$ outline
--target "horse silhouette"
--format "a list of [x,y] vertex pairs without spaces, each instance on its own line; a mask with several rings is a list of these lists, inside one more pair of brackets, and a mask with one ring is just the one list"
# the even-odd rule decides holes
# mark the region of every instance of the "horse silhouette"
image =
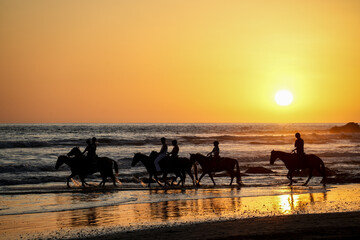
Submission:
[[283,161],[285,165],[288,170],[287,177],[290,181],[290,187],[294,181],[295,183],[297,182],[292,179],[293,175],[294,170],[304,169],[309,169],[309,176],[307,180],[303,185],[306,186],[312,177],[313,170],[315,169],[320,173],[322,174],[323,178],[321,182],[325,187],[326,178],[326,174],[324,162],[317,156],[313,154],[306,155],[305,160],[305,161],[300,162],[297,156],[297,155],[280,151],[275,151],[274,149],[271,153],[270,159],[270,163],[272,166],[277,158],[278,160],[278,158]]
[[109,158],[105,157],[97,157],[97,164],[94,166],[89,163],[88,160],[82,153],[78,147],[75,147],[69,152],[67,156],[63,155],[59,156],[56,163],[55,167],[56,171],[61,165],[65,164],[70,167],[71,173],[69,177],[67,177],[67,186],[70,187],[69,183],[70,179],[78,175],[82,183],[82,186],[89,185],[85,181],[85,177],[94,173],[99,172],[102,178],[102,180],[99,185],[105,186],[106,181],[108,176],[112,179],[114,187],[116,184],[116,180],[115,176],[113,172],[113,164],[116,175],[118,174],[118,166],[117,162]]
[[[190,161],[195,161],[199,163],[202,169],[202,174],[197,182],[197,185],[200,185],[200,182],[203,177],[207,174],[208,174],[212,181],[215,187],[216,184],[211,173],[216,172],[226,171],[230,176],[231,177],[230,186],[232,185],[234,177],[236,177],[236,181],[238,185],[242,185],[240,171],[238,162],[236,159],[228,158],[223,158],[223,157],[218,160],[213,159],[209,157],[203,155],[199,153],[195,154],[190,154]],[[196,179],[198,179],[197,176],[197,170],[195,173],[196,175]]]
[[[163,177],[165,187],[167,184],[167,173],[174,173],[177,177],[171,182],[173,183],[179,176],[183,187],[184,186],[186,175],[186,173],[191,177],[194,185],[195,185],[195,180],[193,175],[191,171],[193,165],[191,161],[187,158],[180,158],[174,159],[170,157],[166,157],[160,161],[159,164],[162,170]],[[154,162],[158,154],[156,151],[152,151],[149,156],[145,155],[146,154],[138,153],[134,154],[133,160],[130,166],[134,167],[138,162],[142,162],[146,169],[149,174],[149,181],[148,186],[150,187],[152,176],[155,180],[160,186],[164,186],[159,182],[158,176],[160,173],[156,171],[155,167]]]

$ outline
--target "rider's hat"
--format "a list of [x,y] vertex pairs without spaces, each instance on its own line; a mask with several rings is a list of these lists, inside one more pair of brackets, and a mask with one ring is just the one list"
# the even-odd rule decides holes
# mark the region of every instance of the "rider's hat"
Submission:
[[215,145],[219,145],[219,142],[218,141],[214,141],[213,144]]
[[297,132],[295,135],[296,138],[300,138],[300,133]]

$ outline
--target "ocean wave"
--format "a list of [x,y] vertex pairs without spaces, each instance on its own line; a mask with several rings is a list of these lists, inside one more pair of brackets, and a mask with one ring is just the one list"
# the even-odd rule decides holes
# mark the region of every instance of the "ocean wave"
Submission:
[[[170,142],[176,138],[180,144],[210,144],[216,140],[222,143],[242,143],[254,145],[287,145],[294,141],[294,136],[287,134],[283,135],[281,134],[275,135],[271,134],[267,135],[259,134],[213,134],[199,135],[194,134],[190,135],[181,135],[169,137],[167,142]],[[59,147],[65,147],[86,146],[86,139],[80,138],[66,138],[62,139],[36,140],[35,139],[27,140],[22,140],[14,141],[16,140],[0,141],[0,149],[13,148],[36,148]],[[155,145],[159,145],[159,137],[154,137],[136,138],[98,137],[97,141],[99,146],[136,146]],[[355,143],[360,142],[360,134],[318,134],[314,133],[305,135],[306,143],[309,144],[329,144],[341,140],[347,140]]]
[[33,184],[40,184],[54,182],[66,182],[66,180],[64,177],[56,176],[48,176],[36,177],[35,176],[31,177],[23,178],[25,177],[20,177],[14,178],[16,177],[4,179],[0,179],[0,186],[16,185]]
[[36,166],[20,164],[18,165],[14,165],[0,166],[0,173],[7,173],[26,172],[50,172],[55,171],[55,163],[52,165],[46,165]]

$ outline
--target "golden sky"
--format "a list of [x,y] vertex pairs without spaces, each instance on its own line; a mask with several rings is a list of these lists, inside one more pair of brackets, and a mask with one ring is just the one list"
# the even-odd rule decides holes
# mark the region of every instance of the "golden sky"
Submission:
[[[144,122],[360,122],[360,1],[356,0],[271,0],[237,1],[226,0],[170,1],[166,0],[96,1],[86,0],[32,1],[0,0],[0,123],[6,123],[99,122],[103,123]],[[275,92],[281,89],[287,89],[293,93],[294,102],[287,106],[278,106],[274,100]]]

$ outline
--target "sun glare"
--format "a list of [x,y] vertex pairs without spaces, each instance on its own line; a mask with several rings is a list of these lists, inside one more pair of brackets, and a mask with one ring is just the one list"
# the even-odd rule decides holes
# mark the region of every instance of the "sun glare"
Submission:
[[293,96],[291,92],[287,90],[280,90],[276,93],[275,98],[275,100],[277,104],[282,106],[286,106],[292,103],[293,99]]

